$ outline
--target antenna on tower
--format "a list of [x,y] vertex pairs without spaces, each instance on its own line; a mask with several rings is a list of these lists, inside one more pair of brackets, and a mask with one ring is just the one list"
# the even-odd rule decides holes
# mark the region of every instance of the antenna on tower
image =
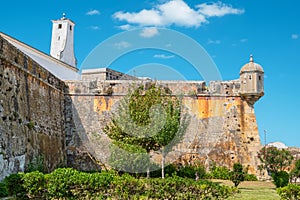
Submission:
[[254,62],[253,56],[254,55],[250,54],[250,62]]

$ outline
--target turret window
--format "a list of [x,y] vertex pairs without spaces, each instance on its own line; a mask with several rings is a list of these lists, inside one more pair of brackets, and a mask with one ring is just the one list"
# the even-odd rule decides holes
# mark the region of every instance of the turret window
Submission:
[[62,28],[62,24],[58,24],[58,29],[61,29]]
[[259,76],[259,80],[261,80],[261,76]]
[[72,26],[70,24],[70,31],[72,31]]
[[249,74],[249,80],[253,79],[252,78],[251,74],[250,76]]

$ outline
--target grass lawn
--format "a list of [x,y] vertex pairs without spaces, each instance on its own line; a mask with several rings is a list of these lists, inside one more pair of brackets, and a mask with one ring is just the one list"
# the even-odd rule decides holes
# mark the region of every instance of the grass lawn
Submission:
[[[232,197],[228,198],[230,200],[237,200],[235,199],[244,200],[280,200],[279,196],[276,192],[276,188],[272,182],[251,181],[250,181],[246,181],[241,183],[238,187],[239,191],[241,192]],[[221,180],[212,180],[212,181],[217,182],[224,183],[222,184],[233,186],[233,184],[231,181]]]

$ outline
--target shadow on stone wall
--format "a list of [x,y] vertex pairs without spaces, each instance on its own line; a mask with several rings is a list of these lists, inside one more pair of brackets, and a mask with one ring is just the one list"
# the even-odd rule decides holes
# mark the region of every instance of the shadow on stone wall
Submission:
[[89,145],[90,142],[77,109],[75,104],[72,99],[69,93],[68,89],[66,89],[65,96],[65,117],[66,139],[67,163],[67,167],[71,167],[83,171],[101,171],[101,164],[98,163],[95,157],[95,153],[93,149]]

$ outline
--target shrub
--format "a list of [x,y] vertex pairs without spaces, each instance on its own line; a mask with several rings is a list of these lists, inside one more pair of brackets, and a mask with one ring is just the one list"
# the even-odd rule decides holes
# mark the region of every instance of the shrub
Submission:
[[188,179],[173,175],[175,176],[162,179],[158,178],[152,179],[145,179],[148,186],[145,192],[147,198],[152,199],[224,199],[228,197],[237,192],[237,189],[230,187],[211,182],[212,181],[202,180],[196,181],[192,179]]
[[121,176],[116,176],[112,183],[111,188],[112,188],[111,192],[111,196],[117,199],[132,199],[132,197],[134,197],[138,199],[140,199],[140,195],[141,196],[146,192],[144,192],[146,187],[143,181],[143,179],[137,179],[133,177],[128,174],[125,174]]
[[50,174],[48,174],[45,176],[47,183],[47,189],[49,197],[53,197],[60,198],[65,197],[70,198],[74,197],[71,191],[72,188],[73,190],[74,182],[78,181],[79,176],[79,172],[76,170],[69,168],[59,168],[54,171]]
[[5,183],[7,190],[9,196],[14,196],[22,198],[23,197],[25,198],[26,191],[24,187],[23,188],[23,183],[22,178],[24,175],[24,173],[18,173],[16,174],[12,174],[8,176],[4,179],[4,183]]
[[300,199],[300,186],[295,184],[289,184],[286,186],[281,188],[277,188],[277,193],[280,195],[281,199],[288,200],[296,200]]
[[34,172],[29,173],[25,174],[22,178],[23,184],[24,189],[26,190],[27,194],[29,197],[33,197],[41,199],[45,199],[42,197],[44,197],[46,193],[45,194],[46,187],[45,189],[46,184],[44,174],[40,172],[36,171]]
[[185,178],[190,178],[195,179],[196,177],[196,173],[198,176],[198,178],[204,178],[206,173],[205,168],[202,166],[195,166],[187,165],[189,166],[185,166],[179,169],[179,171],[177,173],[178,176]]
[[[59,169],[50,174],[51,176],[51,183],[49,180],[47,186],[50,196],[56,197],[65,197],[77,199],[83,197],[88,197],[89,199],[94,195],[100,195],[105,194],[109,191],[111,182],[114,180],[115,173],[113,172],[92,173],[80,172],[70,168],[65,168],[63,169]],[[58,178],[54,178],[58,175],[62,176],[59,181]],[[55,193],[59,190],[59,196]]]
[[0,197],[7,197],[8,196],[8,192],[6,186],[6,184],[2,182],[0,182]]
[[245,176],[242,165],[239,163],[234,163],[233,170],[230,174],[231,174],[230,178],[233,183],[234,183],[235,187],[237,187],[240,183],[244,181],[245,177]]
[[[166,177],[169,176],[173,176],[171,175],[177,171],[177,166],[174,164],[170,164],[166,166],[165,165],[164,172]],[[162,171],[160,167],[158,165],[152,164],[153,166],[151,167],[157,169],[155,170],[150,172],[150,177],[154,178],[158,178],[162,176]],[[146,173],[143,173],[145,174],[141,174],[145,177],[146,177]]]
[[64,168],[56,170],[50,174],[45,175],[38,171],[29,173],[11,176],[6,180],[10,187],[12,183],[21,187],[21,192],[13,191],[17,194],[23,192],[24,196],[20,199],[26,199],[27,196],[31,199],[105,199],[223,199],[228,197],[237,192],[236,188],[226,186],[206,180],[202,180],[196,181],[189,178],[184,178],[174,175],[171,177],[166,177],[165,179],[157,178],[146,179],[144,178],[138,179],[126,174],[119,176],[114,172],[89,173],[81,172],[68,168]]
[[258,181],[257,177],[253,174],[246,174],[245,177],[245,181]]
[[300,160],[299,158],[296,162],[294,167],[290,173],[291,178],[291,182],[293,180],[296,182],[297,179],[300,178]]
[[230,178],[230,171],[225,167],[221,167],[223,166],[219,167],[215,166],[211,169],[211,172],[204,177],[211,179],[216,179],[229,180]]
[[277,188],[287,186],[289,182],[289,174],[285,171],[278,171],[280,172],[273,173],[272,178],[273,178],[273,182]]

